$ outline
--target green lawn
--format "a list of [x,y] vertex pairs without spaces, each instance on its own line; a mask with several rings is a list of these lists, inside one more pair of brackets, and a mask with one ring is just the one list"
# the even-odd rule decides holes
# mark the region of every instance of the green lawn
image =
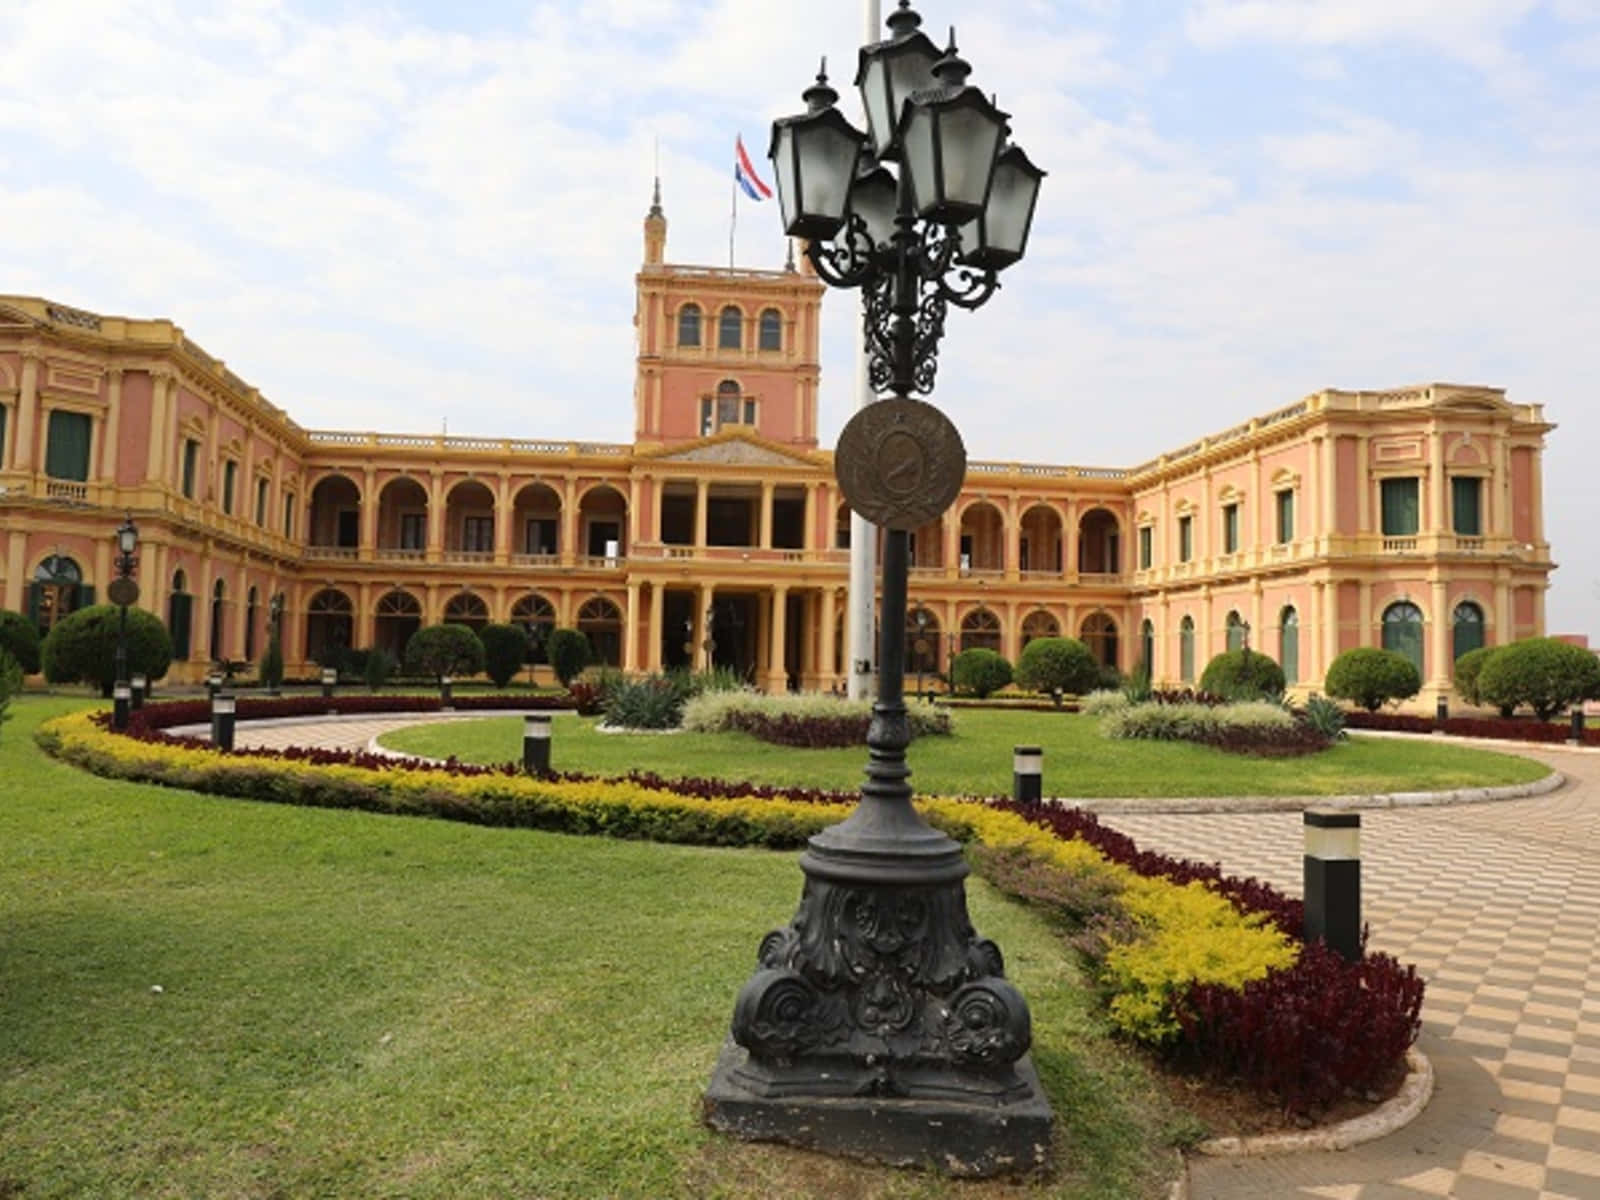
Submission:
[[[913,788],[930,794],[1010,794],[1013,745],[1032,744],[1043,746],[1045,794],[1081,797],[1134,796],[1318,795],[1426,790],[1522,783],[1545,777],[1550,768],[1531,759],[1414,739],[1354,737],[1319,755],[1293,759],[1257,759],[1190,744],[1102,739],[1093,718],[1073,714],[968,710],[953,713],[954,736],[918,739],[909,750]],[[595,721],[566,714],[553,722],[552,759],[556,768],[612,774],[639,767],[664,774],[740,778],[759,783],[853,789],[860,783],[866,759],[864,748],[801,750],[771,746],[745,734],[634,734],[597,732]],[[416,754],[490,763],[520,758],[522,720],[514,717],[423,726],[383,736],[384,747]]]
[[[83,702],[29,696],[0,739],[0,1197],[204,1196],[208,1197],[975,1196],[1020,1194],[998,1186],[960,1187],[915,1174],[846,1167],[814,1155],[728,1143],[697,1124],[697,1103],[761,935],[791,917],[802,881],[793,855],[664,846],[244,802],[100,779],[44,758],[29,737],[38,721]],[[1170,1147],[1193,1123],[1168,1108],[1140,1063],[1111,1044],[1057,938],[1033,916],[974,881],[969,890],[976,925],[999,941],[1033,1009],[1036,1059],[1060,1119],[1057,1177],[1022,1194],[1100,1198],[1160,1196],[1174,1166]]]

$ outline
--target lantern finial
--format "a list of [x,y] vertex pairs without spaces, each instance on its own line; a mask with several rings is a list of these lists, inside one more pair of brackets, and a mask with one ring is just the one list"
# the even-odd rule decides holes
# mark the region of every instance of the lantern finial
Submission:
[[952,24],[950,28],[947,48],[944,55],[933,65],[933,74],[940,84],[946,87],[957,88],[964,86],[967,78],[971,72],[971,66],[958,55],[954,28]]
[[828,83],[826,68],[826,56],[822,56],[815,82],[802,93],[802,97],[807,103],[812,113],[820,112],[834,105],[840,96]]
[[895,40],[908,37],[921,26],[921,17],[910,5],[910,0],[900,0],[898,8],[890,14],[886,22]]

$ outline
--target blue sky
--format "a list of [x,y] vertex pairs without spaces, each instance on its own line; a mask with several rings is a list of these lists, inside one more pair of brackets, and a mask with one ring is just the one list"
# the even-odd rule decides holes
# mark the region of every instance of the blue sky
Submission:
[[[0,7],[0,230],[0,291],[40,295],[101,312],[168,317],[306,426],[564,437],[625,441],[631,433],[632,284],[658,140],[672,261],[725,264],[732,136],[761,154],[771,118],[794,110],[821,53],[847,85],[862,36],[862,0],[601,0],[561,2],[14,0]],[[1600,225],[1600,0],[929,0],[919,6],[934,37],[953,23],[977,84],[998,92],[1020,142],[1049,173],[1029,254],[987,309],[951,318],[936,397],[954,416],[974,457],[1127,466],[1325,387],[1380,388],[1438,380],[1499,385],[1558,424],[1546,455],[1547,530],[1558,562],[1548,624],[1600,638],[1600,544],[1584,526],[1600,502],[1600,419],[1594,401]],[[852,303],[836,295],[826,307],[821,435],[831,442],[851,410]],[[737,263],[775,268],[784,256],[774,206],[741,206]]]

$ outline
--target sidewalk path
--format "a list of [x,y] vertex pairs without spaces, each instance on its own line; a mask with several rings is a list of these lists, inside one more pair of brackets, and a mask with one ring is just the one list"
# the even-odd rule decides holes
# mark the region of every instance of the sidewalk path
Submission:
[[[1427,1196],[1471,1200],[1598,1200],[1600,1190],[1600,756],[1544,749],[1524,752],[1561,770],[1569,781],[1557,791],[1529,799],[1448,807],[1368,810],[1362,815],[1363,899],[1373,947],[1415,965],[1428,982],[1420,1046],[1436,1068],[1435,1096],[1419,1118],[1400,1132],[1350,1150],[1256,1159],[1193,1159],[1190,1168],[1191,1200],[1279,1200],[1316,1196],[1329,1200],[1416,1200]],[[1102,820],[1149,848],[1220,864],[1228,873],[1258,876],[1298,896],[1302,886],[1303,821],[1294,812],[1104,816]],[[363,750],[374,736],[408,725],[451,717],[413,715],[320,723],[240,724],[239,744],[279,748],[294,743]]]

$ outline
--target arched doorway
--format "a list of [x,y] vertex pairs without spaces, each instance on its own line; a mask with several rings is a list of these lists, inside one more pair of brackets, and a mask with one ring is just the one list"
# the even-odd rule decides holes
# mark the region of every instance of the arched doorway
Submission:
[[529,638],[529,650],[525,661],[531,664],[542,664],[548,662],[545,647],[549,633],[555,626],[555,609],[548,599],[538,594],[531,594],[521,598],[513,605],[510,616],[511,622],[524,629]]
[[403,659],[405,648],[411,637],[422,625],[422,607],[419,600],[406,591],[396,589],[384,594],[375,605],[375,647],[385,651],[398,661]]
[[181,568],[173,573],[167,609],[167,624],[174,650],[174,660],[180,662],[187,661],[191,654],[193,597],[187,593],[186,574]]
[[1102,507],[1096,507],[1083,514],[1079,522],[1078,541],[1078,571],[1084,574],[1117,574],[1120,569],[1120,526],[1114,514]]
[[338,557],[355,557],[360,544],[360,515],[362,498],[358,486],[347,476],[336,474],[320,479],[311,492],[310,507],[309,546],[349,553],[341,555],[323,555]]
[[1390,605],[1385,609],[1382,618],[1382,647],[1403,655],[1411,661],[1419,673],[1423,673],[1423,615],[1417,606],[1409,602],[1401,601]]
[[455,595],[446,603],[443,615],[443,622],[464,625],[476,631],[489,622],[489,612],[486,602],[480,597],[468,592],[463,592]]
[[1081,627],[1081,639],[1090,650],[1098,662],[1107,667],[1115,669],[1118,664],[1118,633],[1114,620],[1105,612],[1096,612],[1086,617]]
[[226,656],[225,619],[225,582],[219,578],[214,583],[211,601],[209,639],[209,654],[212,662],[223,662]]
[[1284,674],[1286,684],[1293,684],[1298,682],[1299,669],[1298,664],[1298,615],[1294,606],[1285,606],[1282,610],[1280,616],[1279,662]]
[[46,557],[36,570],[29,592],[29,616],[43,637],[61,618],[72,612],[93,603],[93,589],[84,584],[81,567],[74,559],[56,553]]
[[335,588],[325,588],[314,595],[308,605],[306,623],[306,658],[322,666],[340,667],[345,651],[351,647],[353,637],[353,606],[349,596]]
[[616,605],[604,597],[593,597],[582,605],[578,614],[577,627],[590,641],[592,661],[599,665],[621,666],[621,614]]
[[983,648],[999,652],[1002,632],[999,619],[996,614],[985,608],[979,607],[969,612],[962,620],[960,635],[960,649],[964,651],[976,648]]
[[1055,638],[1060,636],[1060,626],[1055,617],[1045,610],[1036,610],[1025,616],[1021,629],[1021,644],[1024,648],[1032,641],[1039,638]]
[[1464,600],[1455,607],[1452,617],[1453,647],[1453,660],[1473,650],[1481,648],[1485,645],[1485,623],[1483,611],[1477,604]]

